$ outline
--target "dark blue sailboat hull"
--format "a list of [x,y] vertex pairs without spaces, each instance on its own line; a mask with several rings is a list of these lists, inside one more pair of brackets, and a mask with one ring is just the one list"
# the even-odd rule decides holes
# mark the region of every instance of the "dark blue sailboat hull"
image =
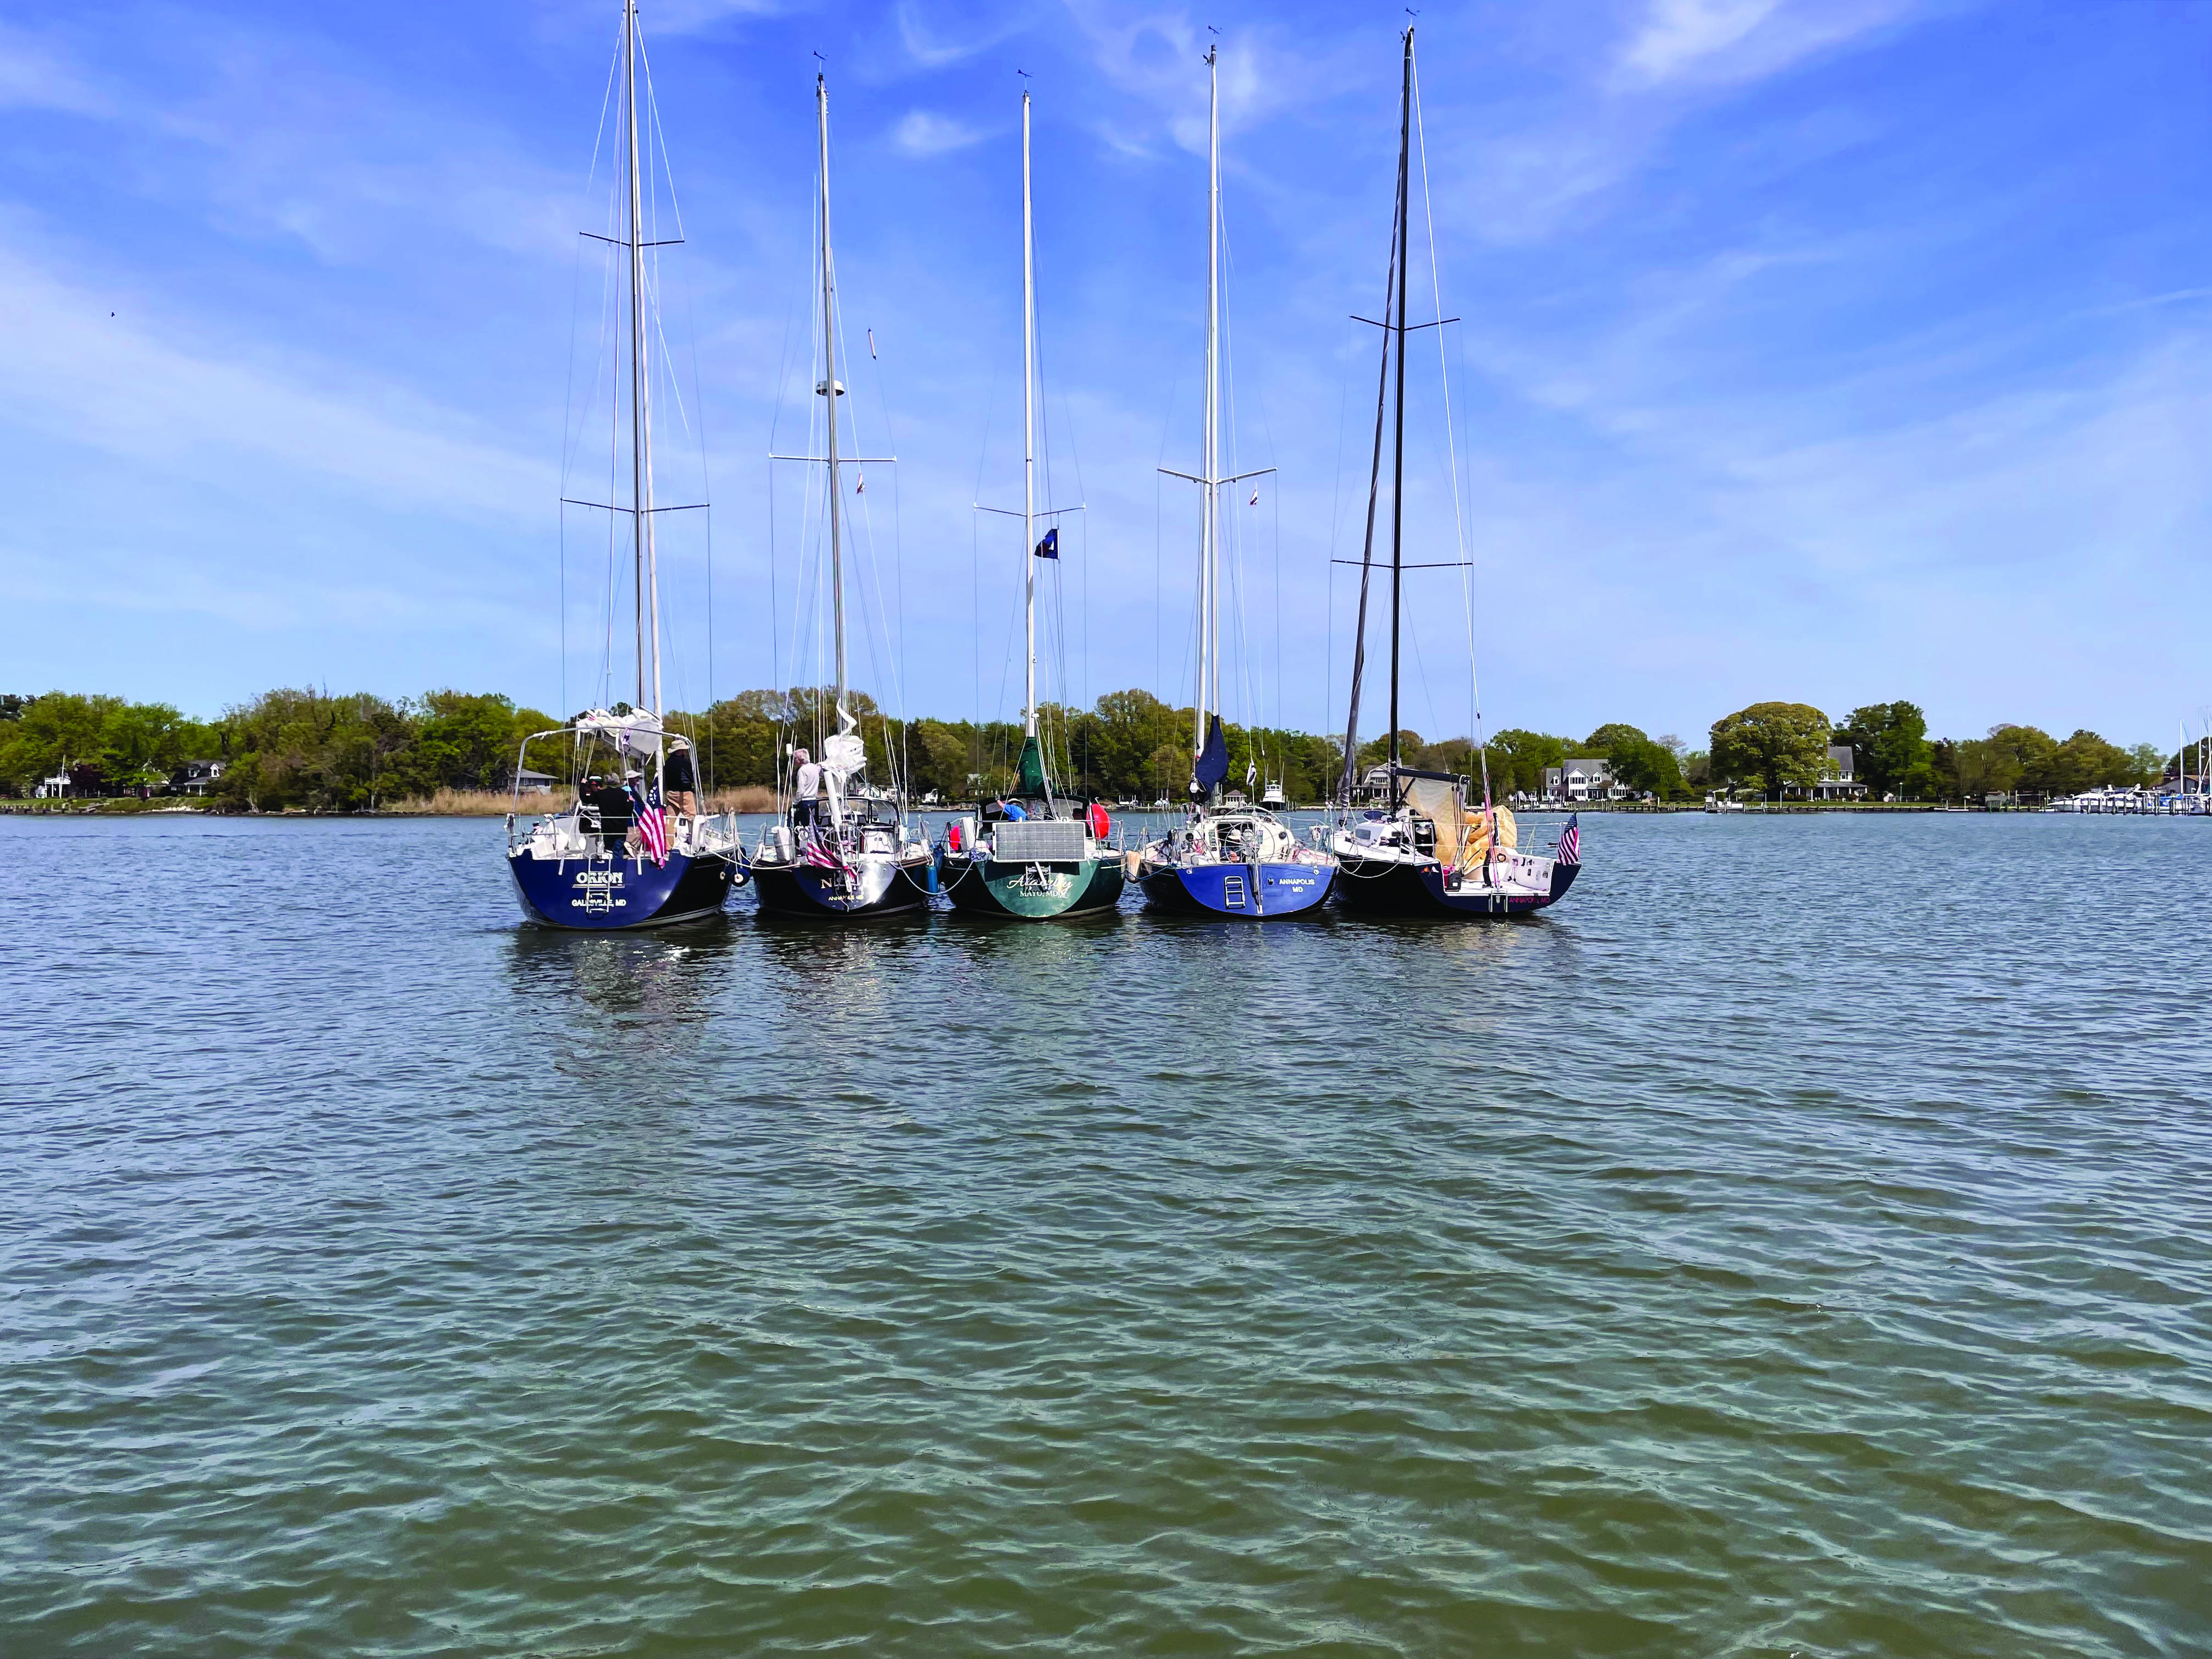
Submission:
[[1346,862],[1336,887],[1340,900],[1347,908],[1391,915],[1445,915],[1472,919],[1500,919],[1532,914],[1558,902],[1574,883],[1580,864],[1554,865],[1549,894],[1510,893],[1469,879],[1449,884],[1440,863],[1415,864],[1399,860],[1375,860],[1377,868],[1364,871],[1358,862]]
[[1148,902],[1170,913],[1261,919],[1300,915],[1317,909],[1328,895],[1335,874],[1333,865],[1267,861],[1256,865],[1228,863],[1160,866],[1144,874],[1139,881]]
[[510,870],[526,918],[535,924],[580,931],[610,931],[671,924],[720,913],[738,875],[735,860],[720,855],[694,857],[672,852],[664,865],[655,866],[648,857],[624,854],[541,860],[526,849],[509,857]]

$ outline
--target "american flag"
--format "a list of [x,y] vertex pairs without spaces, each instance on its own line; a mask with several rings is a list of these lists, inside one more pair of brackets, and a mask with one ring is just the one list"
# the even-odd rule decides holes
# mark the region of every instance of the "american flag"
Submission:
[[1566,865],[1579,865],[1579,844],[1578,814],[1571,814],[1570,819],[1562,830],[1557,850],[1556,862]]
[[808,866],[842,873],[846,872],[847,866],[837,848],[817,838],[809,841],[801,850],[800,861]]
[[647,783],[641,796],[635,786],[629,790],[635,806],[635,823],[647,851],[658,866],[665,865],[668,855],[667,828],[658,783]]

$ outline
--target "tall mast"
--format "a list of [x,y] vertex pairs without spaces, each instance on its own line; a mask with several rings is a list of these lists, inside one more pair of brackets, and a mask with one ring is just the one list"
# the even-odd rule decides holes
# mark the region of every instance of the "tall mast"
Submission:
[[825,378],[817,392],[826,399],[827,454],[830,506],[829,515],[836,659],[836,708],[841,721],[847,717],[847,654],[844,593],[842,573],[842,507],[838,453],[837,397],[842,393],[836,374],[836,322],[830,215],[829,133],[825,77],[817,74],[819,137],[819,255],[821,267]]
[[1218,503],[1217,456],[1218,402],[1219,220],[1220,210],[1219,140],[1218,106],[1218,48],[1210,48],[1206,60],[1209,70],[1209,168],[1207,286],[1205,356],[1204,426],[1201,453],[1202,497],[1199,673],[1194,753],[1203,751],[1208,740],[1208,713],[1218,713],[1219,699],[1218,613]]
[[[1379,480],[1391,364],[1391,336],[1385,322],[1378,370],[1377,410],[1370,464],[1370,496],[1366,511],[1358,606],[1345,740],[1340,793],[1348,806],[1357,775],[1358,741],[1365,661],[1365,641],[1379,491]],[[1393,301],[1395,272],[1400,253],[1398,228],[1394,223],[1386,277],[1384,313],[1389,318]]]
[[1024,712],[1024,738],[1033,738],[1037,735],[1036,612],[1035,592],[1036,581],[1034,520],[1034,464],[1035,321],[1030,140],[1030,97],[1024,88],[1022,103],[1024,356],[1024,500],[1027,670]]
[[1410,106],[1413,58],[1413,30],[1410,26],[1404,33],[1404,77],[1401,95],[1401,143],[1398,178],[1396,213],[1400,246],[1395,326],[1396,360],[1392,536],[1392,606],[1389,762],[1394,769],[1401,763],[1400,711],[1400,641],[1401,614],[1406,325],[1407,246],[1408,162],[1410,143]]
[[[637,701],[658,715],[662,708],[656,559],[653,526],[651,442],[643,255],[636,52],[638,26],[635,0],[625,0],[624,67],[629,227],[633,430],[634,572],[637,636]],[[651,701],[647,702],[649,665]]]

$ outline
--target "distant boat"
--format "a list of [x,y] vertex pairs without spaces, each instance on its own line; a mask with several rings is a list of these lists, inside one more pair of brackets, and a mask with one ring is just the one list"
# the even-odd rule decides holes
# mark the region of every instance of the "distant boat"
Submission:
[[1121,855],[1105,842],[1110,826],[1103,808],[1077,809],[1054,790],[1040,741],[1037,704],[1036,585],[1039,562],[1060,557],[1056,525],[1042,544],[1036,532],[1035,441],[1036,386],[1035,289],[1030,179],[1030,98],[1025,90],[1022,97],[1024,441],[1023,549],[1026,651],[1024,737],[1013,799],[1019,804],[1019,816],[990,810],[949,825],[939,863],[939,886],[955,909],[977,915],[1036,920],[1114,909],[1121,901],[1125,878]]
[[[653,526],[649,337],[655,326],[645,284],[638,99],[643,76],[635,0],[624,0],[621,68],[627,160],[627,252],[631,417],[630,505],[605,510],[627,514],[632,523],[636,700],[586,711],[565,726],[525,739],[515,767],[516,811],[509,813],[508,866],[525,917],[534,924],[583,931],[617,930],[668,924],[719,914],[732,888],[744,880],[735,817],[697,814],[694,759],[683,739],[663,728],[658,573]],[[602,783],[516,833],[529,745],[548,739],[565,741],[570,775],[580,786],[597,774]]]
[[839,400],[846,391],[837,377],[838,323],[830,221],[829,130],[826,80],[817,73],[817,90],[820,179],[817,203],[823,374],[814,390],[825,402],[826,454],[817,459],[826,464],[826,519],[833,616],[835,690],[831,711],[838,728],[823,739],[822,759],[793,770],[794,793],[781,822],[764,830],[749,865],[763,912],[834,921],[860,920],[926,908],[934,873],[931,849],[907,829],[902,797],[867,783],[866,745],[851,708],[848,678],[842,465],[860,458],[841,459]]
[[1313,911],[1327,896],[1335,876],[1335,860],[1323,851],[1300,846],[1295,833],[1264,808],[1225,804],[1220,793],[1230,764],[1220,715],[1219,595],[1221,570],[1218,499],[1220,487],[1257,474],[1216,476],[1222,407],[1219,384],[1220,162],[1217,53],[1209,50],[1209,245],[1201,473],[1195,477],[1177,473],[1202,489],[1198,667],[1194,717],[1191,816],[1181,830],[1152,842],[1130,859],[1149,903],[1168,911],[1258,920]]
[[1281,782],[1278,780],[1269,781],[1263,790],[1261,805],[1269,808],[1281,808],[1288,805]]
[[[1395,291],[1388,297],[1373,463],[1340,793],[1346,817],[1328,843],[1340,866],[1336,884],[1340,902],[1350,908],[1391,914],[1478,919],[1517,915],[1547,907],[1565,895],[1579,871],[1579,818],[1570,816],[1553,857],[1521,852],[1514,815],[1492,800],[1484,757],[1483,787],[1478,798],[1468,776],[1403,765],[1400,736],[1400,634],[1404,541],[1405,411],[1409,178],[1414,88],[1413,30],[1404,31],[1401,136],[1390,270]],[[1388,763],[1355,784],[1368,588],[1383,448],[1384,397],[1395,384],[1395,433],[1392,450],[1390,723]],[[1360,808],[1363,794],[1375,804]]]

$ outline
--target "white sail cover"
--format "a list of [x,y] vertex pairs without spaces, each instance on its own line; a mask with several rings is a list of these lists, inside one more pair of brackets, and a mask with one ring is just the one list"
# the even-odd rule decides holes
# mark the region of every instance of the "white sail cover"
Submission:
[[580,733],[603,734],[610,738],[622,753],[641,759],[658,754],[662,741],[663,729],[659,717],[646,710],[629,710],[621,713],[595,708],[580,714],[571,723],[573,729]]

